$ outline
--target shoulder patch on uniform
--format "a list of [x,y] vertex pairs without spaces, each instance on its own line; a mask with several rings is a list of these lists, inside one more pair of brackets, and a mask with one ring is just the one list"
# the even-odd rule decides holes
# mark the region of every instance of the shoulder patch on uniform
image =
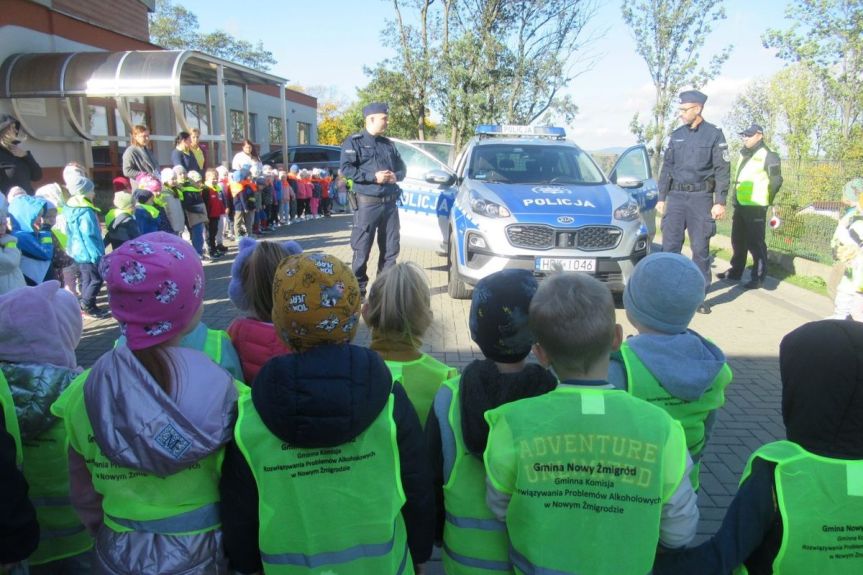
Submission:
[[722,153],[722,158],[724,162],[730,163],[730,156],[729,151],[726,146],[725,146]]
[[718,145],[718,147],[724,149],[728,147],[728,144],[725,142],[720,142],[716,145]]

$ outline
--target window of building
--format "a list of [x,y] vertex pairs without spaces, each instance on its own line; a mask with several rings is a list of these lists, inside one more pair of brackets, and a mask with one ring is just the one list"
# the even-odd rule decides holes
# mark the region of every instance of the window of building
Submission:
[[249,116],[250,127],[249,132],[249,137],[252,142],[259,143],[258,139],[257,126],[257,119],[258,115],[255,113],[250,113]]
[[283,126],[281,118],[269,116],[268,119],[269,144],[281,145],[282,143]]
[[241,142],[245,137],[245,117],[243,111],[234,110],[230,110],[231,136],[233,142]]
[[303,122],[297,122],[297,145],[310,144],[311,128],[311,124]]
[[209,134],[209,119],[207,113],[207,108],[205,104],[200,104],[192,102],[183,102],[184,113],[186,122],[190,128],[198,128],[202,136]]

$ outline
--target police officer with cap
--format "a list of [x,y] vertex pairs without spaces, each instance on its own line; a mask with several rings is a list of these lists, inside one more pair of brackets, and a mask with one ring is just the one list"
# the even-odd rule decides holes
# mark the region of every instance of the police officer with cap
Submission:
[[[684,240],[684,231],[688,229],[693,262],[698,266],[705,278],[705,292],[711,283],[709,252],[709,240],[716,232],[715,220],[724,218],[726,201],[730,180],[730,169],[728,148],[722,130],[704,120],[701,114],[707,96],[699,91],[691,90],[680,93],[679,116],[683,125],[672,132],[665,154],[659,182],[659,201],[655,209],[662,215],[661,227],[663,236],[662,251],[680,253]],[[705,302],[698,309],[698,313],[710,313],[710,306]]]
[[383,135],[388,125],[388,106],[384,103],[371,103],[364,107],[365,127],[362,131],[345,139],[342,145],[340,167],[342,174],[353,182],[352,192],[356,193],[357,208],[355,212],[351,240],[351,246],[353,250],[352,270],[358,281],[361,293],[364,298],[368,281],[367,264],[376,233],[380,252],[378,264],[378,273],[395,264],[400,250],[400,228],[397,202],[402,192],[396,182],[403,180],[406,174],[406,167],[394,144]]
[[772,205],[775,196],[782,184],[781,163],[779,156],[765,145],[763,138],[763,128],[757,124],[753,124],[739,134],[743,139],[743,146],[736,168],[735,188],[732,200],[734,207],[731,238],[733,254],[730,262],[731,266],[727,271],[717,274],[717,278],[729,280],[740,280],[746,263],[747,252],[752,253],[753,265],[750,281],[742,286],[747,289],[756,289],[762,287],[766,274],[768,253],[765,239],[767,207]]

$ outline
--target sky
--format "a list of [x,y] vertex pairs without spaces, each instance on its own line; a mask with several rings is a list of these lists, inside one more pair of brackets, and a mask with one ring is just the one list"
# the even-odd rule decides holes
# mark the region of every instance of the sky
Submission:
[[[222,28],[239,38],[255,42],[261,40],[279,62],[270,71],[302,86],[327,86],[347,101],[355,99],[356,89],[369,81],[362,71],[395,54],[381,44],[381,34],[386,20],[393,17],[392,0],[245,0],[239,4],[234,0],[173,0],[197,14],[202,32]],[[636,140],[628,128],[635,112],[645,119],[652,106],[654,89],[645,63],[636,52],[634,40],[620,13],[620,2],[598,0],[600,7],[591,26],[594,31],[608,30],[589,47],[596,58],[593,68],[574,79],[567,89],[580,110],[573,122],[566,126],[568,137],[584,148],[594,150],[632,145]],[[721,126],[735,97],[755,78],[770,76],[787,64],[761,45],[761,36],[767,28],[787,29],[791,22],[785,19],[786,0],[725,0],[727,19],[716,24],[701,53],[704,62],[730,43],[735,47],[719,76],[701,89],[709,98],[704,110],[704,119]]]

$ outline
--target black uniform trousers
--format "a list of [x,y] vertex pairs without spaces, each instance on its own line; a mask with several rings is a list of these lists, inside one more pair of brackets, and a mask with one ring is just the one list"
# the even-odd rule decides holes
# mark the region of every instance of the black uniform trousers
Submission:
[[400,251],[400,226],[397,202],[392,198],[388,198],[389,201],[381,202],[379,198],[357,194],[358,207],[353,216],[353,227],[351,235],[351,247],[353,251],[352,270],[358,282],[361,294],[365,295],[368,282],[367,265],[376,234],[379,249],[378,273],[395,264]]
[[705,277],[705,291],[711,282],[709,240],[716,232],[716,224],[711,214],[713,203],[713,193],[708,191],[691,192],[677,191],[669,191],[666,200],[666,209],[661,221],[662,239],[662,251],[680,253],[684,242],[684,232],[688,231],[693,261]]
[[729,274],[735,277],[741,276],[746,264],[747,252],[751,254],[753,259],[753,269],[751,280],[763,282],[766,277],[768,256],[765,238],[767,206],[747,205],[736,205],[734,211],[732,222],[731,242],[733,252]]

